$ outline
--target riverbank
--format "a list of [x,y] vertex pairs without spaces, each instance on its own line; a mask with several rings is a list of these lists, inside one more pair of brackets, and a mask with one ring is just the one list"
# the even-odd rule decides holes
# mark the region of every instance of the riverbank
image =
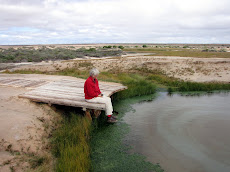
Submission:
[[[132,109],[129,107],[131,99],[126,99],[132,97],[138,97],[155,93],[156,91],[156,85],[169,89],[173,86],[174,91],[181,87],[180,84],[183,83],[188,84],[186,82],[164,76],[163,74],[150,74],[143,70],[132,73],[116,73],[102,72],[99,76],[99,80],[102,80],[122,83],[128,86],[129,89],[118,93],[114,97],[115,104],[114,105],[116,109],[120,113],[119,117],[121,121],[117,124],[112,126],[108,126],[103,123],[103,115],[98,121],[94,121],[94,127],[93,131],[83,135],[84,131],[92,131],[87,123],[85,123],[85,118],[74,118],[69,114],[61,115],[61,121],[60,125],[57,125],[57,132],[51,133],[53,142],[51,147],[55,148],[59,147],[54,154],[57,159],[54,169],[58,171],[63,171],[63,169],[71,169],[75,168],[88,170],[93,168],[96,171],[106,171],[107,168],[115,169],[120,168],[125,168],[125,166],[116,166],[122,162],[117,160],[124,158],[123,161],[127,160],[131,164],[135,159],[137,162],[134,167],[130,165],[130,169],[146,169],[140,164],[145,164],[144,166],[148,169],[158,169],[158,172],[162,170],[159,165],[154,165],[150,163],[146,162],[144,158],[138,155],[133,155],[127,154],[128,147],[123,148],[122,139],[128,131],[128,126],[122,122],[122,118],[127,111]],[[65,70],[59,71],[50,76],[44,75],[50,78],[56,77],[53,75],[65,75],[83,78],[88,78],[88,71],[81,71],[74,69],[67,69]],[[79,128],[85,128],[83,131],[77,127],[76,130],[77,135],[72,132],[71,128],[76,128],[73,126],[82,126]],[[44,73],[39,71],[18,71],[21,73]],[[223,89],[226,84],[220,83],[215,83],[219,88]],[[43,162],[34,169],[39,169],[41,165],[47,164],[44,158]],[[211,83],[198,83],[202,86],[208,85]],[[188,87],[185,91],[192,88],[201,88],[199,87]],[[72,156],[74,151],[77,156],[78,157]],[[110,160],[111,158],[114,163],[112,166]],[[102,155],[98,160],[98,153]],[[57,141],[61,139],[65,141],[63,142]],[[69,144],[68,149],[64,145]],[[70,121],[69,119],[73,119],[73,124]],[[81,142],[73,140],[83,140]],[[111,145],[111,148],[107,146],[105,145]],[[14,104],[18,104],[15,101]],[[115,154],[117,158],[113,156]],[[71,159],[75,157],[73,161]]]
[[59,118],[59,114],[55,110],[44,104],[33,103],[28,100],[18,98],[18,95],[28,91],[24,88],[16,88],[12,87],[0,86],[0,152],[0,171],[5,172],[16,171],[20,172],[29,170],[30,171],[47,171],[54,166],[54,159],[51,153],[50,146],[50,140],[52,131],[55,130],[56,122]]

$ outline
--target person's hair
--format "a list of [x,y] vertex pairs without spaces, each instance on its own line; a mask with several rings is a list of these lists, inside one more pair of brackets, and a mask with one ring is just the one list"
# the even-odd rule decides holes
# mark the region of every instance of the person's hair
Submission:
[[95,76],[99,74],[100,72],[99,73],[98,69],[94,68],[90,70],[90,76]]

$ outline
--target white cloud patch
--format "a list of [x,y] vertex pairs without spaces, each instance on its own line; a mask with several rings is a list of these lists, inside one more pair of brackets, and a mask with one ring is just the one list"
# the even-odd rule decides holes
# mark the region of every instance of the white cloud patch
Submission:
[[7,0],[9,1],[0,0],[0,44],[31,44],[54,43],[77,43],[136,42],[175,43],[230,43],[230,10],[230,0],[195,0],[191,1],[177,0],[76,0],[36,0],[32,1],[28,0],[21,1],[15,0]]

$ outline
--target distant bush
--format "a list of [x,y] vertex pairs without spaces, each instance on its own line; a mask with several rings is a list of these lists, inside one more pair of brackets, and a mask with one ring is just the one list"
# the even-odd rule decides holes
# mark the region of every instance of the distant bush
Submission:
[[91,51],[95,52],[97,50],[95,48],[91,48],[87,51]]
[[142,47],[145,48],[148,46],[144,44]]
[[188,48],[190,47],[186,45],[184,46],[182,47],[184,48]]
[[119,49],[124,49],[124,46],[120,46],[122,45],[118,46]]
[[112,48],[112,46],[110,45],[108,46],[103,46],[103,48]]
[[218,52],[228,52],[224,49],[222,49]]
[[[54,60],[52,61],[59,60],[65,60],[77,58],[82,58],[86,56],[93,57],[98,57],[115,56],[119,56],[123,53],[122,52],[121,50],[107,50],[92,48],[87,49],[85,48],[75,49],[77,50],[66,48],[59,48],[61,47],[55,48],[50,48],[43,46],[37,49],[36,49],[29,47],[20,48],[16,49],[12,48],[6,49],[1,49],[0,54],[0,63],[9,63],[14,62],[12,63],[23,62],[40,62],[44,60],[46,61],[49,60]],[[107,46],[108,48],[113,47],[111,46]]]

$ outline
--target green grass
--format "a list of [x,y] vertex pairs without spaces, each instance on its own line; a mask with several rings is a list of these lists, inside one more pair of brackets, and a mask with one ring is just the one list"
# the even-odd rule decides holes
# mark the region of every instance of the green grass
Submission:
[[230,53],[226,52],[203,52],[200,50],[194,49],[196,50],[190,49],[183,49],[169,48],[165,49],[167,48],[145,48],[141,49],[135,48],[137,49],[132,48],[134,49],[124,49],[124,51],[129,52],[133,52],[142,53],[140,52],[147,53],[155,53],[151,55],[154,56],[172,56],[189,57],[206,58],[230,58]]
[[56,158],[57,158],[56,167],[56,171],[61,172],[69,172],[76,171],[87,172],[89,171],[91,167],[90,152],[89,141],[90,137],[91,125],[90,121],[88,119],[77,114],[72,113],[67,117],[63,117],[62,123],[61,123],[59,128],[54,132],[52,144],[53,146],[53,152]]
[[230,90],[230,84],[224,83],[219,83],[215,82],[211,83],[204,83],[192,82],[184,81],[166,76],[162,74],[149,74],[147,78],[147,80],[154,82],[154,83],[163,85],[168,87],[168,91],[170,92],[177,91],[207,91],[224,90]]

